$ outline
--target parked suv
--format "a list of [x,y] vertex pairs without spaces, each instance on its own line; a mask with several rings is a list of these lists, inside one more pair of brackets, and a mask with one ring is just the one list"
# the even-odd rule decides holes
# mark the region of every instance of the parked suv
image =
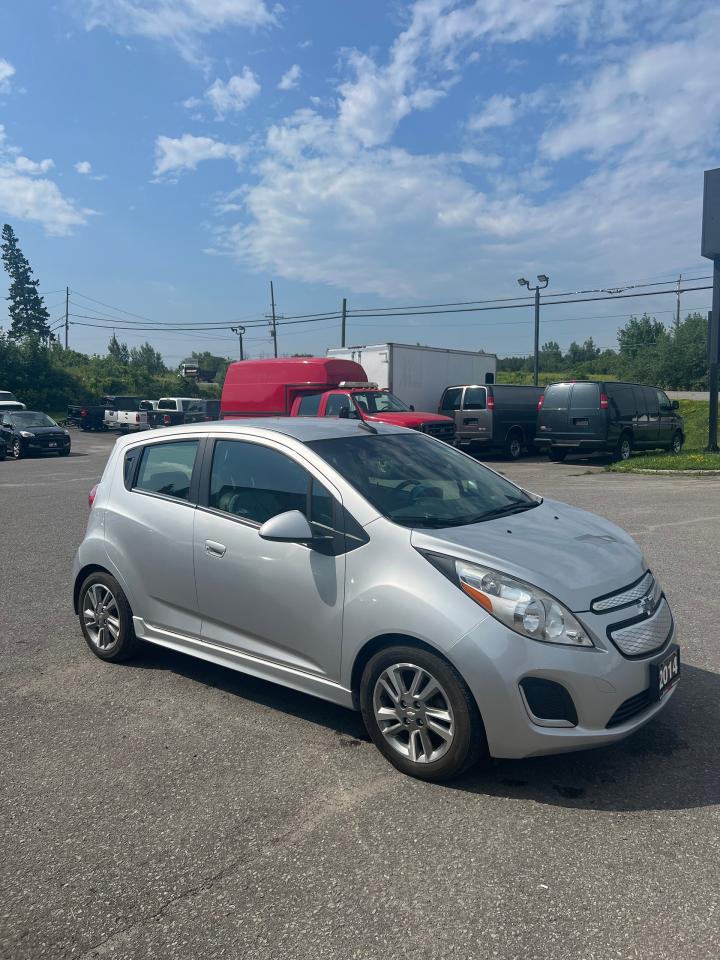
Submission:
[[0,413],[0,434],[15,459],[34,454],[56,453],[62,456],[69,456],[71,447],[71,440],[69,432],[60,426],[44,412],[24,410]]
[[468,385],[447,387],[443,394],[438,413],[455,418],[456,441],[459,446],[466,447],[477,444],[489,449],[502,449],[510,459],[517,459],[525,448],[532,451],[538,414],[538,402],[543,392],[542,387],[494,384],[490,385]]
[[547,387],[541,399],[535,443],[546,450],[551,460],[561,461],[570,453],[609,451],[618,460],[628,460],[633,450],[661,448],[680,454],[685,438],[683,420],[678,411],[679,402],[670,400],[661,388],[629,383],[576,381],[555,383]]
[[666,706],[681,669],[672,614],[660,586],[631,537],[603,518],[530,494],[458,450],[418,431],[339,418],[298,417],[188,425],[118,440],[94,492],[88,527],[73,567],[73,599],[85,640],[100,660],[121,661],[136,653],[140,639],[285,685],[361,711],[370,736],[387,759],[403,772],[429,780],[448,779],[487,755],[516,758],[609,744],[636,730]]

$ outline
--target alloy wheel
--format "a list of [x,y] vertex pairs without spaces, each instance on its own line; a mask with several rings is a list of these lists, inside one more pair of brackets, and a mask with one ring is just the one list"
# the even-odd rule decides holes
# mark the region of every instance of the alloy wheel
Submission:
[[624,461],[629,459],[631,454],[631,446],[630,441],[625,437],[621,442],[620,447],[620,459]]
[[88,634],[94,646],[101,650],[106,651],[118,643],[120,636],[120,617],[117,601],[110,589],[102,583],[93,583],[86,591],[83,602],[83,620]]
[[377,679],[373,695],[373,709],[378,728],[389,745],[401,756],[413,762],[425,764],[436,761],[446,754],[452,743],[455,731],[455,721],[450,699],[438,680],[426,670],[414,664],[405,662],[391,665],[384,670]]
[[520,457],[522,450],[522,445],[519,439],[515,437],[510,440],[509,447],[509,451],[511,458],[516,459]]
[[22,455],[22,447],[20,441],[16,439],[14,440],[12,445],[13,455],[15,459],[20,459]]

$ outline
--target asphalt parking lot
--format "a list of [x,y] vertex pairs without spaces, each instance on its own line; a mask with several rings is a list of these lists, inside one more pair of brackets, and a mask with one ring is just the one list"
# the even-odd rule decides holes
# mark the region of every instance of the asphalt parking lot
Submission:
[[667,591],[679,626],[684,659],[682,683],[664,714],[629,740],[603,750],[524,761],[500,761],[451,785],[431,785],[405,778],[391,768],[367,739],[359,717],[332,705],[155,647],[129,666],[106,665],[94,658],[82,638],[69,602],[69,569],[87,518],[87,491],[99,477],[114,438],[74,433],[70,458],[0,462],[0,512],[4,543],[0,558],[0,704],[2,775],[0,835],[0,956],[4,958],[298,958],[474,958],[605,960],[612,958],[716,958],[720,953],[720,561],[720,480],[708,478],[649,477],[603,473],[596,460],[551,464],[537,459],[491,464],[530,489],[603,514],[635,535]]

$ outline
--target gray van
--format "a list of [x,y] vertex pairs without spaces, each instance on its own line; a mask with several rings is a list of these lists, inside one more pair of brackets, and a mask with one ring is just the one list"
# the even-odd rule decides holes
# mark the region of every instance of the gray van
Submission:
[[478,442],[488,448],[503,449],[508,457],[516,460],[525,448],[532,450],[536,429],[539,401],[543,393],[541,387],[503,384],[482,385],[463,385],[447,387],[443,394],[438,412],[455,419],[457,446],[466,447]]
[[670,400],[661,388],[623,382],[567,381],[552,384],[546,388],[540,406],[535,444],[547,451],[551,460],[562,461],[568,453],[608,451],[618,460],[627,460],[634,449],[662,448],[680,454],[685,438],[683,420],[678,411],[679,402]]

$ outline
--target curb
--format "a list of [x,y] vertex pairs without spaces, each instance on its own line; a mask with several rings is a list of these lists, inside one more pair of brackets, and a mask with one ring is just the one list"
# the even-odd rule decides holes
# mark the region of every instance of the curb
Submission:
[[706,470],[698,469],[690,469],[682,470],[639,468],[631,471],[610,470],[606,471],[618,474],[647,474],[677,476],[720,476],[720,470],[716,469],[710,469]]

